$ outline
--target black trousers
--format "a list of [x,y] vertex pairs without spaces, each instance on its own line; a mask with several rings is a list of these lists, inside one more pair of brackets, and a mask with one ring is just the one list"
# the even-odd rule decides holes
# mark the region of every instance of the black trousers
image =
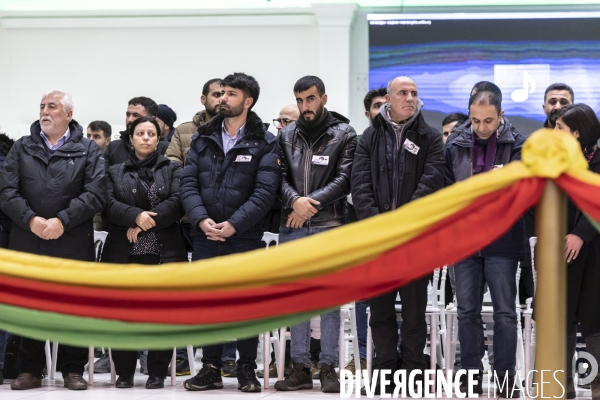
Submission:
[[376,354],[373,367],[377,369],[389,369],[393,371],[398,370],[398,328],[395,307],[395,302],[398,291],[402,302],[401,346],[402,366],[409,374],[413,369],[423,370],[428,367],[423,352],[426,344],[427,326],[425,315],[427,304],[427,288],[429,275],[385,294],[370,300],[371,315],[369,324],[371,328]]
[[[164,379],[168,374],[168,367],[170,363],[173,352],[173,348],[168,350],[152,350],[148,351],[148,357],[147,361],[148,373],[151,376],[156,376]],[[137,351],[123,350],[111,350],[112,358],[115,365],[115,371],[118,376],[129,377],[134,375],[135,373],[137,361]]]
[[[30,373],[36,377],[41,378],[43,369],[45,365],[45,342],[33,339],[22,337],[19,352],[18,365],[19,363],[20,373]],[[88,362],[88,348],[83,348],[60,344],[58,350],[62,362],[59,368],[64,378],[70,373],[84,374],[84,367]]]
[[[239,357],[237,361],[237,369],[241,368],[246,365],[248,365],[255,369],[257,368],[256,361],[258,344],[259,340],[258,336],[239,340],[237,340],[237,349],[239,353]],[[222,368],[222,363],[223,343],[220,344],[204,346],[202,347],[203,351],[202,360],[203,365],[211,364],[219,369]]]

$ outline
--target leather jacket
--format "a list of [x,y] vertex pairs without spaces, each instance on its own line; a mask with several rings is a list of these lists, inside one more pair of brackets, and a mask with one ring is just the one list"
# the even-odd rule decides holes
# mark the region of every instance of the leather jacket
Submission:
[[295,200],[301,197],[309,197],[320,202],[317,214],[305,222],[304,227],[330,227],[339,226],[347,222],[347,196],[350,192],[350,181],[352,164],[357,142],[356,132],[349,124],[349,120],[338,113],[329,111],[327,128],[311,145],[307,136],[296,123],[292,124],[280,130],[279,140],[281,152],[281,160],[282,182],[280,193],[282,204],[281,224],[285,225],[289,215],[293,210],[292,205]]

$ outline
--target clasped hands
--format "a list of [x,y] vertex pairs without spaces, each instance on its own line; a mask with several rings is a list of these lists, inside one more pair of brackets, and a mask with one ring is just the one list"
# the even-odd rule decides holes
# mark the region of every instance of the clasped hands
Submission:
[[300,197],[294,201],[292,205],[293,211],[289,214],[288,219],[286,223],[286,227],[297,228],[301,228],[306,221],[307,220],[315,215],[318,211],[314,206],[320,205],[320,202],[311,198],[307,197]]
[[29,222],[29,226],[31,231],[36,235],[41,238],[45,240],[49,240],[58,239],[64,232],[64,228],[62,223],[60,219],[56,218],[45,219],[45,218],[38,216],[34,216]]
[[217,223],[213,220],[209,218],[205,218],[198,225],[201,230],[205,233],[208,240],[219,241],[224,241],[231,236],[237,232],[231,223],[227,221],[219,223]]
[[134,243],[137,242],[138,234],[143,231],[146,231],[155,227],[157,222],[152,218],[158,215],[157,213],[148,211],[144,211],[137,215],[135,222],[137,226],[134,228],[128,228],[127,233],[127,238],[130,243]]

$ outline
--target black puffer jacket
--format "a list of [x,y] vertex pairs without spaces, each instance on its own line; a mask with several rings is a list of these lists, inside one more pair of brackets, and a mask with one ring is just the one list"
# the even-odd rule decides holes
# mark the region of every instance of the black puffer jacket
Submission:
[[[447,143],[445,156],[446,160],[446,173],[445,178],[446,186],[470,178],[472,174],[472,160],[471,156],[472,134],[471,124],[463,124],[453,140]],[[526,243],[524,218],[522,216],[506,234],[482,250],[477,254],[483,257],[497,256],[502,257],[523,259],[525,255]],[[497,148],[494,166],[501,167],[521,158],[521,150],[525,141],[525,137],[515,131],[508,119],[504,118],[502,127],[497,139]],[[499,216],[490,216],[491,219]]]
[[[0,210],[0,248],[8,248],[10,231],[12,226],[12,222],[10,218]],[[14,141],[5,134],[0,132],[0,170],[1,170],[7,155],[9,151],[12,147],[14,145]]]
[[[94,215],[103,209],[106,201],[106,185],[104,161],[100,149],[95,142],[83,137],[83,127],[73,120],[69,124],[71,138],[48,159],[45,145],[40,135],[41,128],[38,120],[31,125],[31,134],[16,141],[6,158],[3,169],[0,173],[0,202],[2,209],[13,221],[9,249],[37,254],[89,261],[94,260],[93,219]],[[32,233],[28,225],[31,218],[37,215],[47,219],[58,217],[62,221],[65,231],[61,237],[55,240],[44,240]]]
[[417,154],[412,154],[400,145],[401,177],[397,193],[394,193],[393,182],[391,184],[389,177],[394,175],[394,171],[389,171],[393,159],[396,146],[396,135],[380,113],[373,120],[373,125],[366,129],[358,144],[354,159],[352,174],[352,200],[358,219],[362,220],[393,209],[394,200],[398,208],[405,204],[435,192],[443,187],[444,168],[442,135],[426,123],[420,111],[412,124],[405,129],[402,140],[403,144],[406,138],[419,147]]
[[[279,140],[281,151],[281,161],[282,179],[281,190],[282,208],[281,223],[285,224],[289,215],[293,210],[292,205],[295,200],[301,197],[309,197],[320,202],[317,214],[305,222],[304,226],[321,227],[339,226],[347,222],[347,197],[350,192],[350,181],[353,159],[357,142],[355,130],[349,125],[349,120],[338,113],[329,111],[326,123],[328,127],[311,145],[309,140],[299,125],[294,123],[285,127],[280,131]],[[323,165],[313,162],[315,158],[323,157],[327,164]]]
[[[134,151],[127,131],[121,131],[120,140],[111,141],[103,154],[106,161],[107,170],[110,166],[126,162],[129,158],[129,154],[133,154]],[[169,143],[167,139],[161,136],[158,146],[159,155],[164,155],[169,145]]]
[[140,177],[130,161],[109,168],[107,177],[108,191],[108,199],[106,211],[110,224],[102,255],[102,262],[127,263],[129,259],[133,244],[129,242],[126,235],[128,228],[136,227],[136,217],[143,211],[151,211],[159,214],[153,218],[157,225],[150,230],[156,233],[163,263],[170,262],[187,261],[187,254],[178,223],[183,214],[180,198],[180,186],[181,166],[177,163],[159,155],[153,171],[154,181],[158,190],[158,195],[160,202],[156,207],[146,210],[143,205],[147,196],[147,191],[140,193],[144,186],[140,184]]
[[[276,137],[267,130],[258,116],[253,112],[249,112],[243,136],[225,156],[222,143],[222,129],[223,117],[217,116],[207,123],[198,128],[198,134],[193,137],[190,150],[187,156],[181,180],[181,197],[184,209],[189,218],[193,234],[200,232],[199,222],[208,217],[218,223],[229,221],[236,230],[235,236],[261,237],[266,228],[262,222],[274,203],[280,180],[279,155],[279,147]],[[250,160],[246,162],[239,162],[240,159]]]

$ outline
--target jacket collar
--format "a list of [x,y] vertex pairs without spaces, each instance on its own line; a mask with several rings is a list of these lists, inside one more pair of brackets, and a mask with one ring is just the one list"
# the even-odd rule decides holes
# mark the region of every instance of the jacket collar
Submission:
[[[66,143],[63,146],[71,142],[76,143],[80,142],[83,137],[83,128],[76,120],[72,119],[69,123],[68,128],[69,126],[70,136]],[[31,124],[30,128],[31,140],[35,143],[40,145],[44,145],[43,141],[41,137],[41,126],[38,120]]]
[[[334,133],[333,132],[332,128],[342,123],[349,124],[350,120],[346,117],[334,111],[328,111],[328,115],[327,128],[326,133],[330,134]],[[302,132],[299,125],[295,123],[293,123],[281,129],[280,134],[285,130],[289,131],[293,129],[295,133]]]
[[[243,138],[252,140],[261,139],[265,139],[266,129],[264,124],[254,111],[249,111],[245,127],[245,132]],[[222,124],[224,120],[223,116],[219,114],[205,124],[201,125],[198,129],[199,136],[212,136],[216,135],[220,136],[222,131]]]
[[[170,159],[159,153],[156,163],[154,167],[155,170],[157,170],[166,164],[167,166],[170,162]],[[133,165],[130,159],[127,159],[124,164],[124,168],[127,169],[131,168]]]
[[[427,134],[431,132],[431,129],[424,119],[424,118],[420,109],[417,115],[413,122],[409,125],[408,130],[414,131],[420,134]],[[384,116],[379,113],[372,121],[373,128],[378,130],[381,128],[387,128],[388,124]]]
[[[462,124],[457,132],[458,136],[451,142],[454,144],[461,147],[471,147],[472,141],[472,134],[471,123]],[[498,135],[497,144],[506,144],[515,142],[514,133],[515,129],[514,128],[506,117],[503,117],[503,124],[500,131]]]

